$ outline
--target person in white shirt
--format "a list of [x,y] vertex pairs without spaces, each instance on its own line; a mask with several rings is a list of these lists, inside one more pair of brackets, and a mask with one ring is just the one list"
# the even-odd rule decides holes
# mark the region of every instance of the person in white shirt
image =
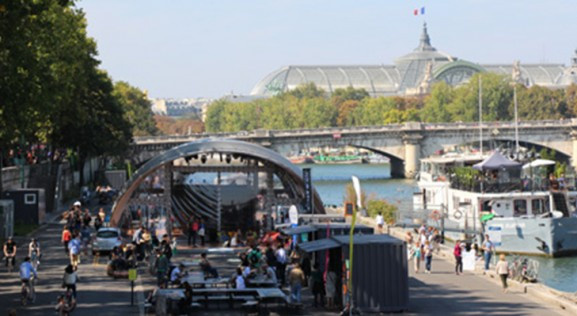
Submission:
[[275,255],[277,260],[277,266],[276,268],[277,278],[281,283],[281,285],[284,285],[286,279],[286,275],[285,273],[287,260],[286,251],[283,244],[281,243],[278,248]]
[[235,281],[235,288],[238,289],[246,289],[245,280],[243,276],[243,272],[241,268],[239,268],[241,267],[237,268],[237,275]]
[[376,217],[376,221],[378,233],[382,233],[384,225],[384,219],[382,215],[382,212],[379,212]]

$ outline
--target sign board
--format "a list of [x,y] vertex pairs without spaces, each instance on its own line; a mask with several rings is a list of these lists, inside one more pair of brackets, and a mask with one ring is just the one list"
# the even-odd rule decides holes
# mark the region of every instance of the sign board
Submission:
[[502,242],[502,227],[500,226],[488,226],[486,232],[486,233],[489,237],[491,242],[493,243],[495,247],[500,246],[501,246]]
[[311,174],[311,169],[309,168],[303,168],[304,193],[305,195],[305,204],[304,206],[307,214],[314,214],[313,203],[312,181]]
[[289,209],[289,217],[290,223],[295,225],[298,224],[298,210],[296,206],[294,205],[292,205]]
[[346,202],[345,205],[345,212],[344,216],[351,216],[353,215],[354,207],[353,203],[349,202]]
[[137,278],[137,270],[135,269],[129,269],[128,272],[128,277],[130,281],[135,281]]
[[475,250],[471,249],[470,251],[464,251],[462,252],[462,256],[463,270],[470,271],[474,271],[475,269],[475,259],[476,261],[475,254]]
[[302,242],[306,242],[310,241],[308,239],[308,233],[302,233],[301,236],[301,240]]

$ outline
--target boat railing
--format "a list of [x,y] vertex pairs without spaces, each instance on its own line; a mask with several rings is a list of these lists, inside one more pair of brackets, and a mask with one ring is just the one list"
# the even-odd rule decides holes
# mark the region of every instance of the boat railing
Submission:
[[518,192],[531,192],[538,191],[561,190],[575,191],[577,187],[577,180],[573,178],[560,183],[560,182],[553,183],[547,179],[521,179],[510,181],[501,181],[476,179],[473,181],[460,179],[457,177],[452,177],[450,183],[450,188],[465,191],[480,193],[495,193]]

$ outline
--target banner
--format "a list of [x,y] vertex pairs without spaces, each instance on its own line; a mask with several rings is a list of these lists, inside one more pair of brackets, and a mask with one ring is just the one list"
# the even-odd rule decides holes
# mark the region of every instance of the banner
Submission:
[[305,199],[305,208],[307,213],[312,214],[314,213],[313,200],[312,184],[311,173],[311,169],[309,168],[303,168],[303,175]]

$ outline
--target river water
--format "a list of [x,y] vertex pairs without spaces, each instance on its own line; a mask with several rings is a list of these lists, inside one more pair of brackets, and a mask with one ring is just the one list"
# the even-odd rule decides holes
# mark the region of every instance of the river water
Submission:
[[[416,181],[404,179],[390,179],[390,164],[374,165],[365,164],[345,165],[334,165],[306,164],[299,167],[304,168],[311,168],[311,172],[314,186],[325,205],[343,205],[346,184],[351,183],[351,176],[355,174],[360,180],[362,189],[370,196],[383,199],[398,206],[400,211],[412,210],[412,194],[417,191]],[[549,286],[562,291],[571,292],[577,292],[577,257],[552,259],[535,257],[540,264],[539,273],[540,281]]]

